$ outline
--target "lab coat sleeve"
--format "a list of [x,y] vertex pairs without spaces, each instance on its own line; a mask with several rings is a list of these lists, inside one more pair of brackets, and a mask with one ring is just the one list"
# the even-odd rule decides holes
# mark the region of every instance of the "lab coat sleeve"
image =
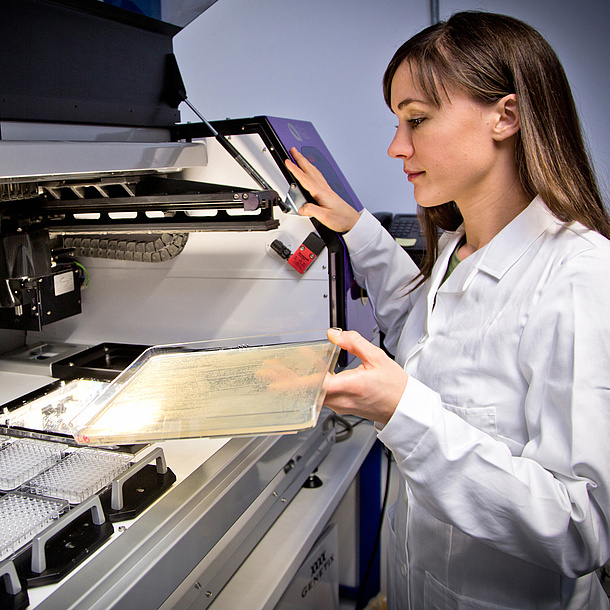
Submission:
[[454,413],[444,410],[440,395],[411,377],[396,412],[378,436],[391,450],[416,499],[436,518],[458,528],[463,532],[502,551],[574,578],[602,566],[610,557],[610,318],[607,311],[610,300],[610,255],[607,250],[582,253],[566,263],[541,293],[524,327],[518,356],[520,367],[529,385],[524,403],[529,440],[520,456],[512,456],[508,446],[467,423]]
[[409,282],[419,274],[418,267],[404,250],[395,241],[370,212],[364,210],[354,228],[343,236],[349,250],[352,266],[356,280],[361,287],[365,288],[372,303],[375,317],[382,331],[386,334],[385,345],[390,352],[394,353],[405,319],[412,307],[413,294],[409,294]]

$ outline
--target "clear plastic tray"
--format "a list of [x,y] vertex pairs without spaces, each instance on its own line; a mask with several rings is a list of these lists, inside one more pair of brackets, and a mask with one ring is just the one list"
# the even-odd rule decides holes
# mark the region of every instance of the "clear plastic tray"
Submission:
[[40,532],[56,519],[68,507],[68,503],[64,501],[38,497],[18,492],[13,492],[0,497],[0,562],[11,555],[21,547],[29,542]]
[[166,439],[267,434],[293,432],[315,426],[325,395],[329,373],[333,371],[338,357],[339,348],[328,341],[319,330],[276,337],[253,337],[229,340],[153,347],[146,351],[70,422],[73,436],[80,444],[111,445],[158,441]]
[[27,483],[30,493],[65,500],[73,504],[78,504],[102,489],[128,468],[131,455],[99,449],[93,449],[83,447],[71,452],[61,461],[32,479]]
[[15,489],[23,484],[32,477],[61,460],[64,452],[68,447],[64,444],[27,439],[19,439],[0,448],[0,490],[7,491]]

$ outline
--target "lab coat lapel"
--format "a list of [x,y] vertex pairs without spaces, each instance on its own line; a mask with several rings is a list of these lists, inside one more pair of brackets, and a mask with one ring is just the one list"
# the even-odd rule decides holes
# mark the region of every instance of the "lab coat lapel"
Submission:
[[429,289],[427,295],[427,301],[428,317],[432,311],[437,292],[442,288],[441,283],[446,273],[449,261],[457,245],[464,235],[464,227],[462,224],[453,234],[446,234],[446,241],[433,269],[429,282]]
[[[404,357],[400,356],[400,360],[406,363],[410,361],[420,352],[430,335],[431,314],[434,308],[436,295],[446,271],[450,257],[455,248],[464,234],[463,225],[455,233],[447,234],[441,237],[445,243],[441,245],[442,250],[433,269],[432,273],[425,286],[426,309],[423,324],[424,328],[422,333],[414,345],[410,346]],[[425,296],[421,294],[420,299]]]

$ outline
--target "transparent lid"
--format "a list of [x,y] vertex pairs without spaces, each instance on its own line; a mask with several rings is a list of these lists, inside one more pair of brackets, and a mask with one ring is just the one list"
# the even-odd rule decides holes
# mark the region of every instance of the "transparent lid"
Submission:
[[94,445],[111,445],[148,442],[180,438],[251,435],[294,432],[315,426],[325,396],[329,374],[334,371],[340,348],[320,337],[320,330],[281,336],[264,336],[218,341],[159,346],[148,349],[70,422],[72,434],[79,443]]

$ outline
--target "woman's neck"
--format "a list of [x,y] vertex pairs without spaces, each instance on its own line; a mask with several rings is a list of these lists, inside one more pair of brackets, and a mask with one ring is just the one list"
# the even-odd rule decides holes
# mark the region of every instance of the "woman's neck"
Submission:
[[484,198],[470,201],[466,204],[457,203],[464,219],[466,242],[458,251],[458,257],[462,260],[487,244],[506,226],[524,210],[531,203],[531,198],[521,187],[518,182],[512,184],[512,188],[493,193]]

